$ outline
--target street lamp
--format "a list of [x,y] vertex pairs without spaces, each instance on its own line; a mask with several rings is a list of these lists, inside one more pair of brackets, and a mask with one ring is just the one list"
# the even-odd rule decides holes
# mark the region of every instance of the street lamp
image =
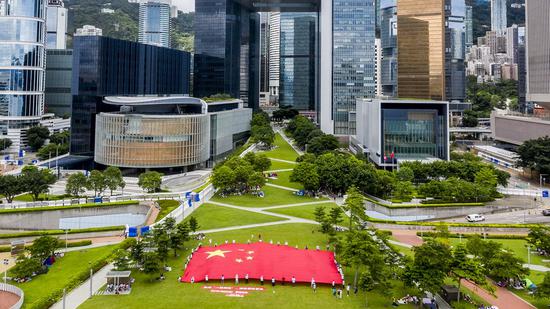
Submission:
[[90,270],[90,299],[93,295],[92,280],[93,274],[93,270],[91,266],[91,262],[89,262]]
[[4,267],[5,265],[4,280],[4,284],[7,284],[7,272],[9,263],[9,259],[8,258],[4,258],[3,261]]
[[542,190],[543,182],[544,181],[547,179],[542,176],[550,176],[549,174],[540,174],[539,177],[539,185]]

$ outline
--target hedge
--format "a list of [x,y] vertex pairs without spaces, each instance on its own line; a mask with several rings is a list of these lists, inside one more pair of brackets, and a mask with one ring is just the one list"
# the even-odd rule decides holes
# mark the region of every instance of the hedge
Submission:
[[423,204],[388,204],[372,199],[368,197],[365,197],[365,200],[378,205],[389,208],[397,208],[395,209],[404,208],[418,208],[441,207],[464,207],[481,206],[485,206],[485,204],[483,203],[445,203]]
[[[495,234],[488,234],[484,235],[480,234],[463,234],[453,233],[448,236],[451,238],[466,238],[464,239],[470,238],[474,236],[479,236],[483,238],[490,239],[525,239],[528,237],[524,235],[517,235]],[[417,236],[426,237],[433,237],[437,235],[437,233],[433,232],[416,232]]]
[[[37,230],[39,231],[34,231],[14,233],[4,234],[0,234],[0,239],[13,238],[34,236],[53,235],[60,235],[65,234],[65,230]],[[121,230],[125,229],[125,226],[112,226],[110,227],[103,227],[80,229],[73,229],[68,231],[68,234],[75,234],[93,232],[97,232],[112,231]]]
[[[80,285],[90,277],[89,269],[85,269],[75,275],[69,283],[63,287],[57,290],[52,292],[49,296],[39,299],[31,304],[28,304],[28,308],[39,309],[45,309],[49,308],[61,299],[63,295],[63,291],[65,288],[67,293]],[[109,253],[95,261],[95,262],[91,264],[91,269],[92,267],[94,273],[98,271],[102,268],[108,265],[113,256],[114,251],[119,248],[124,248],[126,240],[122,242]]]
[[[83,241],[69,242],[67,245],[68,248],[76,247],[87,246],[92,244],[92,241],[90,240],[81,240]],[[11,246],[0,246],[0,252],[11,252]],[[65,246],[65,242],[64,240],[60,240],[60,244],[58,248],[64,248]],[[25,248],[27,248],[31,245],[26,245]]]
[[104,203],[92,203],[76,204],[64,206],[54,206],[36,207],[26,208],[4,209],[0,210],[0,214],[15,213],[33,212],[40,211],[50,211],[70,209],[75,209],[97,207],[111,206],[128,205],[138,204],[140,202],[131,200],[132,201],[124,201]]
[[400,225],[419,226],[429,226],[433,227],[440,226],[457,227],[492,228],[532,228],[544,226],[543,224],[504,224],[506,223],[498,224],[500,223],[494,224],[486,223],[482,224],[470,223],[460,223],[438,222],[425,222],[403,221],[399,221],[378,219],[370,217],[366,220],[371,223],[394,224]]

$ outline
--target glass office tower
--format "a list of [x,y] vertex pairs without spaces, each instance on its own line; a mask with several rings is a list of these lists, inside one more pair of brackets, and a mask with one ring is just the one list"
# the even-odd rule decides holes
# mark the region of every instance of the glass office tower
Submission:
[[317,24],[318,17],[317,13],[288,13],[281,13],[280,22],[280,79],[279,102],[280,106],[289,106],[298,110],[315,110],[317,65]]
[[259,105],[260,55],[260,19],[259,14],[244,7],[236,1],[230,0],[201,0],[195,2],[195,46],[194,69],[194,97],[204,97],[220,93],[228,94],[235,98],[242,99],[246,107],[258,109]]
[[171,0],[147,0],[140,2],[139,11],[139,42],[141,43],[166,47],[170,47],[170,18]]
[[381,75],[382,95],[393,97],[397,96],[397,66],[398,62],[397,55],[397,4],[396,0],[383,0],[381,3],[381,23],[380,32],[382,53],[381,70]]
[[464,101],[466,92],[466,70],[465,65],[466,43],[466,26],[465,22],[466,16],[466,6],[464,0],[446,0],[445,11],[446,20],[445,27],[445,84],[446,94],[445,99],[449,101]]
[[24,117],[32,117],[36,119],[43,114],[44,106],[44,94],[45,42],[45,0],[0,0],[0,134],[6,134],[8,127],[15,125],[19,121],[24,121]]
[[333,68],[332,77],[332,104],[335,135],[355,135],[355,121],[354,116],[356,105],[356,100],[360,98],[373,98],[375,94],[375,55],[374,51],[375,37],[375,5],[374,0],[333,0],[332,21],[333,55],[332,64]]

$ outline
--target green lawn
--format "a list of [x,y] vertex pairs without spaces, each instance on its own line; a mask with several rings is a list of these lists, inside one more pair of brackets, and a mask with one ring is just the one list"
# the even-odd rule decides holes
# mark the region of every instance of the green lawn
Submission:
[[165,217],[171,212],[178,207],[179,207],[180,203],[179,201],[175,200],[158,200],[157,203],[158,203],[160,208],[161,208],[159,213],[155,221],[155,222],[159,221]]
[[[541,309],[546,308],[550,305],[550,299],[546,298],[540,299],[541,298],[536,298],[532,295],[529,295],[527,290],[516,290],[512,288],[511,291],[517,295],[530,303],[536,307]],[[533,281],[536,285],[540,284],[544,278],[544,273],[532,270],[528,278]]]
[[[527,264],[527,259],[528,253],[526,240],[518,239],[491,239],[492,241],[496,241],[502,244],[504,248],[510,250],[518,257],[522,259]],[[542,261],[550,259],[550,257],[543,257],[539,255],[532,251],[531,254],[531,264],[535,264],[547,266],[550,266],[550,263],[544,262]],[[450,241],[452,245],[459,243],[461,239],[451,238]],[[466,243],[466,239],[462,239],[462,243]]]
[[273,158],[290,161],[294,161],[298,158],[298,154],[294,150],[280,135],[281,134],[276,134],[274,143],[275,149],[269,151],[261,152],[269,156],[267,157]]
[[[287,215],[302,218],[311,220],[315,220],[314,212],[316,208],[321,206],[325,208],[325,213],[329,213],[330,209],[338,207],[335,203],[324,203],[322,204],[316,204],[301,206],[281,208],[271,209],[273,210],[267,210],[270,212]],[[341,224],[345,224],[345,222]]]
[[[38,200],[39,201],[51,200],[51,201],[55,200],[70,199],[72,195],[64,194],[60,195],[46,194],[40,194]],[[25,194],[23,194],[15,197],[14,200],[15,201],[29,202],[33,202],[33,196],[29,193]]]
[[304,186],[299,183],[293,182],[290,181],[290,175],[293,173],[290,171],[286,172],[277,172],[277,179],[270,179],[272,178],[267,179],[268,183],[269,183],[290,188],[301,190],[302,190]]
[[270,166],[269,170],[274,170],[291,169],[295,169],[293,168],[297,165],[291,163],[283,162],[272,160],[271,161],[271,168]]
[[79,273],[89,268],[89,263],[93,264],[95,260],[99,260],[110,254],[116,246],[107,246],[103,247],[70,252],[66,254],[63,258],[58,259],[52,266],[47,274],[40,275],[36,277],[31,281],[17,285],[24,291],[25,295],[24,308],[31,308],[36,301],[48,296],[55,290],[63,288],[67,284]]
[[[200,230],[206,230],[226,227],[271,222],[287,220],[286,219],[277,217],[260,214],[216,205],[206,203],[202,205],[191,214],[198,220]],[[189,217],[185,220],[188,221]]]
[[317,198],[298,196],[293,192],[286,190],[268,186],[264,186],[261,190],[265,193],[265,197],[261,198],[250,194],[238,196],[234,195],[223,197],[216,195],[210,200],[214,201],[234,205],[248,207],[261,207],[281,205],[310,202],[315,201],[326,200],[326,198]]
[[[222,308],[365,308],[365,295],[362,291],[356,296],[344,297],[340,300],[332,296],[329,287],[323,285],[318,288],[317,293],[313,293],[308,284],[294,287],[277,285],[274,290],[269,286],[265,286],[267,290],[251,292],[243,298],[234,298],[212,293],[202,288],[202,283],[191,284],[177,282],[177,277],[182,274],[186,253],[177,258],[171,258],[168,264],[173,267],[173,271],[165,274],[166,280],[161,282],[150,280],[138,271],[133,271],[132,275],[136,280],[132,290],[132,294],[128,296],[95,296],[79,307],[84,309],[101,308]],[[206,237],[212,237],[214,242],[221,243],[226,240],[230,241],[234,239],[239,242],[245,242],[253,235],[261,234],[264,241],[287,241],[291,244],[299,244],[300,248],[306,245],[312,246],[325,244],[326,237],[317,231],[317,226],[305,224],[284,224],[282,225],[210,234]],[[391,296],[384,297],[378,294],[367,293],[369,308],[391,308]],[[405,289],[401,283],[395,282],[396,289],[393,296],[401,297],[407,294]],[[400,308],[414,308],[411,306],[400,306]],[[249,285],[258,286],[257,282],[253,282]],[[347,272],[347,277],[351,279],[351,273]]]
[[205,188],[211,184],[211,179],[207,179],[209,180],[201,186],[193,190],[193,192],[195,192],[199,193],[205,189]]

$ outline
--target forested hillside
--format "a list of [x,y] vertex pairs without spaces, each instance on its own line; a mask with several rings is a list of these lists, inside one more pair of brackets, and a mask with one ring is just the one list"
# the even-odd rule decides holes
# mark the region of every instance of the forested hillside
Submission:
[[[485,35],[485,32],[491,28],[490,1],[488,0],[474,0],[473,11],[474,45],[476,42],[476,38]],[[511,5],[514,4],[524,4],[526,0],[507,0],[507,6],[508,8],[507,13],[508,25],[516,24],[521,25],[525,23],[525,11],[524,7],[520,8],[512,8]]]
[[[102,35],[126,40],[137,41],[138,35],[138,27],[139,5],[135,3],[130,3],[126,0],[66,0],[65,5],[69,10],[69,20],[68,33],[73,34],[76,28],[81,27],[86,24],[91,24],[104,30]],[[193,48],[193,13],[188,13],[178,12],[178,17],[172,19],[172,35],[173,47],[191,51]],[[114,10],[114,13],[102,13],[102,9],[109,9]]]

